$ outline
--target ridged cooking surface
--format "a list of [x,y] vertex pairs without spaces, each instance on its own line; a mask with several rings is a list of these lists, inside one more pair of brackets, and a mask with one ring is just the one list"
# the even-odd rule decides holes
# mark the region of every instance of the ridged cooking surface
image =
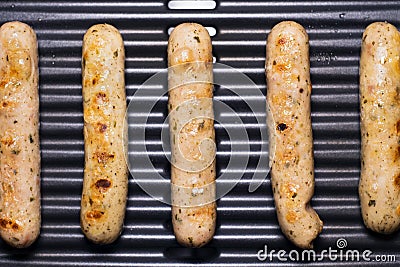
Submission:
[[[166,55],[168,29],[183,22],[194,21],[216,29],[216,35],[212,37],[213,51],[216,61],[234,67],[251,78],[265,97],[266,91],[264,69],[266,35],[275,24],[283,20],[296,20],[306,28],[310,39],[311,77],[313,85],[312,98],[312,117],[314,138],[316,187],[312,204],[324,222],[324,230],[314,244],[317,252],[330,246],[336,249],[336,239],[343,238],[347,239],[349,249],[370,249],[376,254],[395,254],[400,261],[400,238],[398,234],[383,238],[364,229],[361,217],[357,189],[360,170],[360,154],[358,95],[358,70],[362,32],[370,22],[386,20],[400,27],[400,3],[396,1],[304,1],[218,1],[215,10],[170,10],[167,1],[120,2],[104,1],[93,3],[86,1],[1,1],[0,6],[0,22],[20,20],[31,25],[37,33],[39,45],[42,172],[42,231],[39,240],[29,249],[15,250],[0,242],[0,266],[173,266],[202,265],[229,266],[284,265],[275,258],[273,262],[259,262],[255,254],[266,245],[271,249],[295,249],[281,234],[276,218],[269,178],[253,193],[248,192],[249,184],[260,157],[266,154],[261,151],[260,129],[265,131],[265,114],[249,114],[241,97],[252,103],[263,103],[266,97],[246,98],[246,88],[239,88],[241,96],[233,95],[225,89],[217,88],[215,98],[234,108],[242,119],[249,135],[252,150],[248,167],[242,178],[231,192],[218,201],[218,222],[215,238],[207,247],[197,250],[181,248],[174,239],[170,216],[170,207],[155,200],[142,191],[131,176],[124,231],[120,239],[111,246],[97,246],[89,243],[80,231],[79,216],[83,169],[83,125],[80,58],[83,34],[93,24],[107,22],[118,28],[123,35],[126,52],[126,87],[128,96],[132,96],[144,81],[167,66]],[[163,121],[167,114],[167,97],[162,97],[148,120],[146,138],[148,152],[137,157],[150,157],[157,172],[168,179],[170,167],[162,150],[160,135]],[[246,150],[230,151],[229,139],[222,127],[216,125],[218,173],[224,173],[230,156],[243,154],[246,158]],[[324,261],[314,262],[313,267],[352,263]],[[142,169],[143,177],[151,177],[151,170]],[[242,170],[230,170],[233,180]],[[157,90],[148,86],[140,90]],[[256,123],[256,117],[262,121],[261,126]],[[134,153],[135,142],[129,146]],[[152,104],[154,99],[142,99]],[[227,128],[239,127],[230,123]]]

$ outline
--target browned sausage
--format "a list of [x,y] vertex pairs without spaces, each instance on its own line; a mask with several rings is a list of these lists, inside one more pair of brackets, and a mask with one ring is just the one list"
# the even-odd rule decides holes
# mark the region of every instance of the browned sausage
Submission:
[[399,98],[400,90],[400,34],[394,26],[388,23],[377,22],[368,26],[363,35],[360,66],[360,94],[361,116],[361,156],[362,160],[359,192],[363,219],[366,226],[372,230],[380,233],[389,234],[399,229],[400,225],[400,106]]
[[126,99],[124,77],[124,61],[125,57],[122,37],[116,28],[110,25],[104,24],[99,24],[91,27],[84,36],[83,47],[82,70],[84,121],[85,159],[84,179],[81,206],[81,227],[87,238],[95,243],[107,244],[116,240],[121,233],[125,214],[128,182],[128,171],[126,162],[127,150],[127,123],[125,118],[126,106]]
[[[172,217],[174,232],[178,242],[183,245],[191,247],[201,247],[210,241],[214,235],[216,220],[215,185],[215,139],[212,100],[213,93],[212,78],[212,53],[211,42],[208,32],[203,26],[193,23],[184,23],[176,27],[170,36],[168,45],[169,85],[169,102],[172,161],[171,176],[173,205],[172,210]],[[195,118],[186,124],[185,115],[195,113],[207,114],[207,118]],[[205,162],[204,168],[193,170],[194,162],[201,163]],[[208,139],[210,146],[203,147],[201,152],[199,148],[202,141]],[[197,81],[204,81],[199,83],[192,83]]]
[[297,23],[290,21],[286,21],[278,24],[272,29],[268,37],[267,44],[266,59],[267,93],[270,146],[270,152],[271,180],[279,223],[285,236],[296,245],[302,248],[312,248],[312,242],[322,230],[322,221],[309,203],[314,191],[314,172],[313,141],[311,123],[311,112],[310,108],[311,96],[311,89],[309,55],[308,36],[303,27]]
[[41,220],[40,209],[40,159],[39,136],[39,103],[38,80],[38,53],[36,35],[28,25],[20,22],[10,22],[4,24],[0,29],[1,54],[0,69],[1,75],[0,80],[1,98],[0,127],[1,155],[0,166],[1,170],[0,203],[0,233],[3,239],[12,246],[20,248],[30,246],[39,236]]

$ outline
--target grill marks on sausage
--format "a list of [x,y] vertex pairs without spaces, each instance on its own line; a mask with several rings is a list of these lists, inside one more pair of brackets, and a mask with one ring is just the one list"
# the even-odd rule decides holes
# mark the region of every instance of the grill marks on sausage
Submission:
[[287,41],[288,40],[284,37],[280,38],[279,38],[277,42],[279,46],[280,44],[281,46],[285,44]]
[[84,83],[86,87],[96,86],[105,81],[106,74],[105,76],[106,67],[105,60],[104,56],[101,56],[101,50],[105,47],[106,43],[104,39],[97,35],[95,41],[92,42],[90,47],[86,50],[83,56],[82,63],[82,67],[87,71],[85,77]]
[[107,164],[109,161],[114,159],[114,154],[106,152],[95,152],[93,158],[93,159],[97,160],[98,163],[103,164]]
[[98,121],[97,126],[96,128],[98,132],[103,133],[107,130],[107,125],[103,123],[99,122]]
[[0,187],[1,191],[0,198],[1,202],[0,217],[0,230],[2,239],[12,246],[18,248],[29,247],[38,236],[40,227],[40,153],[38,143],[33,141],[33,136],[37,136],[38,127],[38,100],[37,81],[38,77],[37,62],[37,40],[34,32],[28,25],[18,22],[12,22],[1,25],[0,34],[3,38],[1,42],[3,52],[1,57],[0,78],[0,108],[3,121],[0,134],[1,166],[2,179]]
[[[93,125],[93,126],[98,144],[102,145],[92,155],[92,159],[99,164],[100,170],[105,171],[106,166],[115,159],[115,155],[107,151],[109,147],[106,133],[109,128],[108,124],[109,116],[105,114],[105,110],[102,108],[110,109],[107,106],[109,103],[108,93],[101,91],[94,94],[94,96],[91,100],[92,104],[90,105],[91,109],[100,116],[100,120],[98,117],[89,123]],[[88,220],[95,221],[101,221],[106,219],[106,211],[103,203],[106,193],[112,188],[112,181],[107,177],[97,179],[92,185],[89,195],[87,197],[90,208],[85,215]],[[96,74],[91,81],[91,86],[95,86],[99,83],[99,79]]]
[[2,107],[4,108],[9,107],[12,103],[13,102],[9,101],[4,100],[3,102],[2,100]]
[[91,208],[86,214],[87,219],[98,219],[102,218],[105,213],[105,208],[103,204],[103,201],[108,190],[111,188],[112,184],[111,180],[106,178],[101,178],[96,181],[96,182],[92,184],[91,188],[90,195],[85,196],[85,197]]
[[90,192],[90,194],[85,196],[84,198],[86,199],[90,206],[90,210],[85,214],[88,219],[97,220],[101,219],[106,212],[105,213],[105,208],[103,204],[103,201],[108,190],[111,188],[112,184],[110,179],[105,178],[101,178],[96,181],[96,182],[92,184]]
[[0,227],[4,229],[11,229],[15,231],[23,230],[22,229],[22,227],[14,220],[7,218],[0,218]]
[[400,174],[397,174],[394,178],[393,183],[395,187],[396,188],[400,190]]
[[97,76],[95,76],[92,80],[92,85],[95,86],[98,82],[99,80]]
[[105,193],[111,186],[111,181],[107,179],[100,179],[96,181],[95,186],[100,193]]
[[282,192],[281,193],[286,195],[287,199],[290,200],[294,200],[297,196],[297,192],[300,187],[299,185],[294,183],[288,182],[284,184],[283,184],[282,188]]
[[[176,27],[170,36],[168,44],[168,66],[174,66],[169,73],[172,74],[174,82],[169,84],[169,111],[176,109],[178,112],[180,105],[186,101],[191,101],[192,108],[209,108],[209,106],[200,105],[199,99],[204,97],[208,98],[212,97],[212,87],[204,83],[194,83],[189,86],[187,85],[176,86],[178,82],[184,81],[190,75],[186,74],[190,69],[190,74],[194,81],[204,80],[203,75],[210,71],[210,65],[205,62],[212,62],[211,51],[211,43],[209,38],[205,29],[199,25],[195,24],[184,24]],[[181,244],[188,247],[201,247],[211,239],[214,232],[216,213],[216,204],[213,202],[205,205],[187,208],[179,205],[172,206],[173,224],[173,228],[177,241]],[[187,122],[180,121],[178,116],[176,125],[173,120],[170,121],[170,127],[171,135],[174,135],[172,150],[178,151],[178,143],[181,155],[187,160],[202,160],[204,157],[199,150],[199,146],[202,140],[208,139],[213,140],[214,136],[213,123],[213,118],[202,118],[198,117]],[[216,168],[213,161],[206,171],[187,172],[172,165],[171,168],[171,183],[181,186],[188,186],[195,188],[203,182],[209,183],[215,179],[215,172],[210,170]],[[181,198],[178,192],[175,192],[175,198]],[[190,164],[185,163],[190,169]],[[207,148],[206,154],[210,154]],[[189,63],[194,65],[184,64]]]
[[101,218],[104,214],[104,211],[94,210],[90,211],[89,210],[86,214],[86,218],[88,219],[97,220]]
[[[276,125],[276,133],[282,137],[282,144],[285,148],[278,157],[282,159],[278,164],[284,166],[282,167],[287,168],[293,165],[298,164],[300,157],[296,147],[298,146],[298,139],[292,125],[296,125],[296,121],[298,118],[293,111],[293,106],[296,101],[294,100],[292,96],[282,92],[274,95],[273,100],[274,104],[278,107],[277,114],[281,114]],[[289,114],[283,115],[288,110],[292,111]]]
[[[4,80],[0,80],[0,88],[4,88],[8,83],[8,81]],[[2,73],[1,71],[1,76],[4,77],[5,75],[4,70]]]
[[[11,66],[7,64],[1,69],[0,76],[0,87],[3,90],[7,91],[10,86],[16,89],[21,85],[22,81],[18,77],[18,72]],[[15,100],[10,99],[3,96],[3,98],[1,102],[0,107],[5,109],[10,108],[14,108],[16,103],[15,104]],[[7,60],[9,58],[8,54],[7,56]],[[10,96],[10,94],[7,95]],[[29,78],[28,76],[27,79]]]
[[395,131],[398,136],[400,136],[400,120],[398,121],[397,122],[395,126]]
[[[106,91],[100,91],[95,93],[90,100],[91,102],[88,114],[89,122],[93,127],[97,141],[96,142],[100,145],[97,150],[92,154],[92,158],[98,165],[100,173],[96,175],[102,175],[106,169],[107,164],[109,164],[115,159],[115,155],[107,150],[110,146],[106,132],[109,128],[110,115],[108,115],[110,108],[110,100]],[[106,219],[106,210],[103,202],[107,192],[111,189],[112,185],[111,178],[107,177],[95,179],[95,180],[91,187],[90,193],[87,196],[87,202],[90,206],[90,208],[85,215],[88,220],[95,221],[101,221]],[[102,63],[98,61],[96,67],[91,69],[95,71],[85,79],[85,85],[89,87],[96,88],[102,80],[101,75],[102,70],[97,69]],[[92,117],[92,114],[96,114],[97,115]],[[85,59],[85,63],[87,63],[86,56]],[[91,66],[87,66],[88,69]]]
[[15,140],[16,142],[15,138],[14,138],[10,136],[5,136],[1,139],[1,143],[6,146],[10,146],[15,145]]
[[200,207],[192,208],[181,208],[181,209],[184,214],[184,216],[187,216],[193,224],[198,225],[202,225],[203,221],[205,217],[212,218],[214,218],[215,208],[215,203],[210,203],[208,204]]
[[298,219],[298,217],[295,211],[291,210],[289,211],[288,211],[286,215],[286,219],[289,223],[293,223],[297,221]]
[[283,154],[281,158],[282,158],[282,162],[283,162],[285,167],[287,168],[292,164],[298,164],[299,160],[299,155],[297,151],[291,148],[286,148],[288,149],[285,149]]
[[99,105],[107,104],[109,101],[109,100],[106,93],[104,92],[98,92],[95,97],[95,103]]
[[286,63],[282,64],[279,64],[275,65],[276,70],[279,72],[285,72],[290,70],[291,68],[290,64],[285,64]]
[[[400,141],[400,121],[399,119],[396,123],[395,128],[395,135],[396,133],[398,140],[399,138],[398,143],[399,145]],[[400,158],[400,146],[396,146],[398,147],[396,149],[395,147],[394,156],[393,160],[396,161]]]
[[5,77],[11,77],[11,82],[15,82],[23,80],[27,80],[31,77],[32,71],[32,65],[31,67],[32,62],[31,57],[28,50],[20,50],[22,49],[9,49],[8,54],[7,52],[6,58],[8,63],[5,72]]
[[[290,35],[280,34],[276,42],[276,46],[281,52],[290,51],[296,48],[297,48],[298,44],[295,41],[293,37],[293,36]],[[285,36],[282,36],[283,35]]]
[[279,123],[277,126],[277,131],[278,129],[281,133],[282,132],[288,128],[286,124],[284,123]]
[[312,133],[310,125],[309,105],[311,89],[309,77],[308,38],[304,28],[293,22],[281,22],[272,29],[267,41],[267,58],[265,67],[267,79],[267,99],[272,119],[267,123],[276,122],[268,128],[271,142],[275,147],[274,156],[271,160],[271,181],[278,218],[282,231],[293,243],[302,248],[311,248],[312,240],[322,231],[322,223],[317,214],[308,203],[313,193],[313,186]]
[[394,151],[393,154],[393,162],[395,162],[399,160],[400,158],[400,146],[398,146],[394,148],[393,151]]

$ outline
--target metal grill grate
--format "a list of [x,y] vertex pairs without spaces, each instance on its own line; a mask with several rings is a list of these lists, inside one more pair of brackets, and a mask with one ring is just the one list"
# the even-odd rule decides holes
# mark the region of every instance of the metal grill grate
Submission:
[[[83,130],[80,57],[83,34],[93,24],[107,22],[118,28],[123,35],[126,51],[126,87],[128,96],[132,95],[147,78],[167,66],[166,51],[169,28],[186,21],[194,21],[217,30],[212,38],[214,55],[217,62],[229,65],[247,74],[266,95],[264,68],[266,35],[275,24],[283,20],[295,20],[305,27],[310,36],[311,77],[313,85],[312,102],[312,115],[315,150],[315,168],[316,190],[312,203],[324,222],[324,230],[314,244],[317,252],[330,246],[336,249],[336,239],[343,238],[347,239],[349,249],[370,249],[376,254],[394,254],[400,261],[400,239],[398,234],[385,238],[365,230],[360,213],[357,190],[360,168],[359,150],[358,65],[362,31],[372,21],[388,21],[400,27],[400,2],[393,1],[217,1],[215,9],[189,10],[169,9],[167,1],[97,1],[4,1],[0,2],[0,22],[20,20],[29,24],[36,30],[39,42],[40,70],[42,175],[42,231],[39,240],[29,249],[15,250],[0,242],[0,265],[6,266],[187,266],[191,264],[223,266],[254,266],[263,264],[280,265],[289,264],[275,259],[271,262],[259,262],[255,254],[267,244],[269,249],[284,249],[288,251],[295,248],[281,234],[276,218],[269,179],[254,193],[248,193],[249,181],[261,153],[251,155],[247,171],[235,188],[218,202],[218,223],[215,238],[207,247],[195,250],[182,248],[175,242],[170,219],[170,208],[146,195],[130,177],[129,198],[123,235],[114,245],[96,246],[85,240],[79,226],[80,197],[83,173]],[[149,119],[147,132],[148,154],[159,173],[165,177],[169,176],[169,166],[162,152],[160,136],[162,122],[167,113],[167,97],[162,97]],[[259,130],[238,96],[217,89],[214,97],[238,109],[248,130],[253,151],[260,150]],[[228,137],[223,129],[216,127],[218,172],[224,172],[229,158],[230,149]],[[352,262],[333,262],[327,258],[322,262],[313,262],[314,266],[344,265]],[[265,122],[265,114],[258,114],[261,118]],[[262,98],[250,101],[266,101]],[[305,263],[291,262],[300,266]],[[244,87],[242,97],[247,95]]]

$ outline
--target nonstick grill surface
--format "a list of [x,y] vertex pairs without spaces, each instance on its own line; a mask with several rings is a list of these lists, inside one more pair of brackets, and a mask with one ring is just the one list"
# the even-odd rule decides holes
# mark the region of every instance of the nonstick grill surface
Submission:
[[[82,101],[81,92],[81,50],[83,34],[92,24],[109,23],[118,28],[123,35],[126,52],[126,88],[128,96],[132,96],[147,79],[167,66],[166,52],[169,29],[183,22],[197,22],[216,30],[212,39],[215,61],[238,69],[252,79],[264,96],[248,100],[261,103],[265,100],[266,88],[264,70],[266,36],[274,25],[283,20],[294,20],[306,27],[310,40],[311,78],[313,83],[312,100],[312,123],[314,137],[316,186],[312,204],[324,222],[323,233],[313,242],[318,257],[325,248],[337,249],[337,240],[343,237],[347,242],[345,249],[370,250],[376,255],[394,255],[397,261],[384,264],[398,266],[400,259],[400,235],[383,236],[367,231],[362,222],[358,196],[358,183],[360,172],[360,142],[358,88],[358,72],[362,31],[373,21],[388,21],[400,28],[400,1],[217,1],[215,9],[170,9],[168,1],[54,1],[0,1],[0,22],[19,20],[31,25],[37,34],[40,58],[40,107],[42,167],[42,228],[39,240],[29,249],[17,250],[0,243],[0,266],[186,266],[190,265],[207,266],[309,265],[313,266],[379,264],[375,261],[333,261],[326,257],[321,261],[280,261],[276,256],[271,260],[259,261],[256,253],[267,245],[269,249],[290,251],[296,248],[281,234],[276,217],[269,178],[252,194],[247,190],[258,162],[265,152],[261,151],[260,129],[265,130],[265,113],[251,115],[241,99],[246,99],[246,88],[242,88],[240,97],[218,87],[215,91],[215,98],[235,108],[242,119],[250,138],[251,149],[250,160],[244,175],[234,189],[218,201],[217,230],[212,242],[202,249],[188,249],[180,247],[174,238],[170,216],[170,207],[148,196],[131,176],[124,231],[115,244],[104,246],[93,245],[83,237],[79,223],[80,200],[84,166]],[[157,172],[168,179],[170,166],[163,152],[160,136],[162,124],[167,114],[167,97],[163,96],[157,103],[146,124],[146,141],[148,152],[138,156],[150,158]],[[230,151],[229,139],[223,127],[216,127],[218,174],[225,171],[230,155],[244,153],[240,150]],[[151,170],[142,169],[144,177],[151,176]],[[232,177],[240,174],[241,170],[232,170]],[[255,123],[257,115],[263,124]],[[153,90],[145,87],[139,90]]]

